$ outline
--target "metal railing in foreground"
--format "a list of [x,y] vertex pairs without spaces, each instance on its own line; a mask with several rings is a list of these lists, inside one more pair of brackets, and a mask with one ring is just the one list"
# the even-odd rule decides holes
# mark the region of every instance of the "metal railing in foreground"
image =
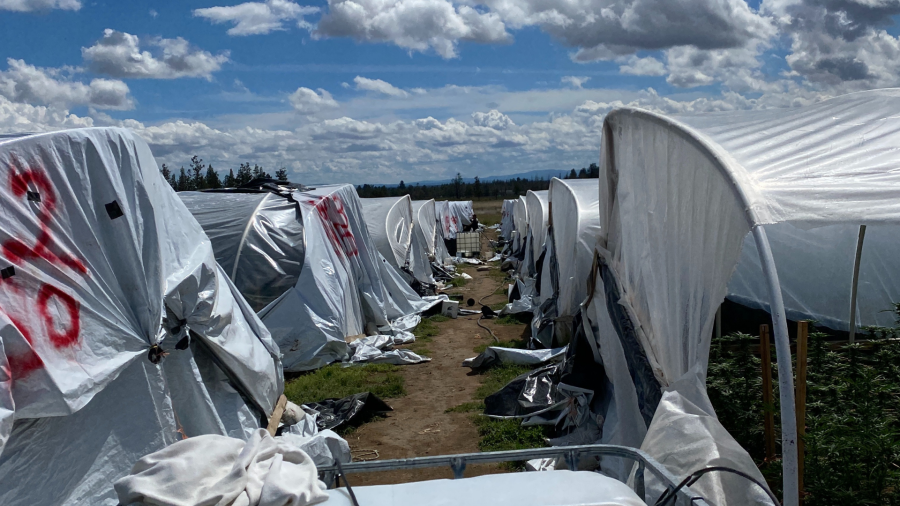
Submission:
[[[345,474],[431,468],[448,466],[452,471],[455,479],[463,478],[467,465],[492,463],[525,461],[533,459],[558,458],[570,470],[576,470],[579,459],[589,457],[617,457],[633,461],[638,466],[634,475],[633,491],[645,501],[656,499],[646,497],[645,480],[645,473],[649,471],[660,483],[670,490],[675,489],[681,481],[646,453],[638,449],[622,446],[597,444],[589,445],[518,450],[409,458],[377,461],[342,463],[342,469]],[[692,492],[689,487],[684,487],[677,491],[675,504],[679,506],[708,506],[707,502],[700,496]],[[325,483],[337,483],[338,469],[334,466],[318,468]]]

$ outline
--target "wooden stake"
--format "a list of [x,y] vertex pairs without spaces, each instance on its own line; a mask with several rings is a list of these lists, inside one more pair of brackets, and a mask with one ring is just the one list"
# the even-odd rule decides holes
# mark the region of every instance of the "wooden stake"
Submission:
[[274,437],[284,412],[287,401],[286,396],[282,394],[278,400],[273,411],[272,415],[269,420],[267,429],[270,434]]
[[807,378],[807,360],[808,322],[804,321],[798,322],[797,343],[796,414],[797,419],[798,449],[798,471],[800,499],[800,503],[803,504],[804,480],[804,466],[806,406]]
[[772,371],[771,368],[771,356],[768,325],[760,325],[760,351],[762,363],[762,374],[763,402],[765,410],[764,419],[764,429],[766,460],[771,460],[775,458],[775,451],[776,447],[775,438],[773,402]]

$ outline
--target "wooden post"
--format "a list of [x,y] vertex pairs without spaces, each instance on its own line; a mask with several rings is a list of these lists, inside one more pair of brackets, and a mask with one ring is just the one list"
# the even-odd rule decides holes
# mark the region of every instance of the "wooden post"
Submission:
[[272,415],[269,420],[267,429],[270,434],[274,437],[284,412],[287,401],[286,396],[282,394],[277,401],[274,409]]
[[764,431],[766,458],[767,462],[775,458],[775,440],[774,413],[771,408],[773,404],[773,396],[770,343],[769,336],[769,325],[760,325],[760,352],[762,363],[762,374],[763,402],[765,410],[764,417]]
[[798,443],[798,475],[800,498],[800,503],[803,504],[804,480],[804,466],[806,406],[807,376],[807,362],[808,322],[804,321],[798,322],[797,341],[797,351],[796,408]]

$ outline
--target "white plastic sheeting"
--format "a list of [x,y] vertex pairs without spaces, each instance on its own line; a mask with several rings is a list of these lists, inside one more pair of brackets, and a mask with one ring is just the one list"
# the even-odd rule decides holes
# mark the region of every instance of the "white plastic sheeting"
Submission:
[[[258,425],[261,413],[270,414],[283,387],[278,350],[267,331],[215,261],[209,240],[161,175],[147,144],[125,129],[92,128],[0,140],[0,200],[5,211],[0,218],[0,285],[0,442],[0,503],[7,505],[58,504],[117,504],[111,482],[126,474],[137,458],[175,442],[181,435],[220,434],[244,439]],[[148,360],[148,352],[155,344],[168,353],[157,366]]]
[[409,195],[399,197],[391,197],[367,199],[361,199],[365,218],[372,239],[383,256],[389,260],[395,268],[408,274],[420,282],[426,284],[434,284],[428,252],[427,240],[423,240],[422,235],[415,232],[413,207]]
[[503,201],[501,211],[500,236],[507,240],[511,239],[511,235],[514,228],[514,210],[517,199],[508,199]]
[[473,205],[472,201],[436,201],[436,212],[438,221],[441,227],[444,239],[451,240],[456,238],[457,233],[462,232],[465,227],[471,226],[474,215]]
[[526,195],[527,218],[528,230],[531,234],[532,240],[532,257],[534,262],[537,262],[543,250],[544,245],[549,224],[549,190],[533,191],[529,190]]
[[304,230],[298,206],[284,197],[269,192],[261,193],[227,193],[181,192],[178,195],[200,224],[210,239],[217,261],[254,309],[258,311],[296,284],[304,261]]
[[363,334],[365,325],[356,277],[341,242],[333,243],[334,233],[327,209],[322,214],[309,199],[291,199],[271,193],[255,193],[183,192],[179,196],[210,236],[217,260],[222,265],[232,268],[232,277],[242,282],[242,292],[248,299],[269,305],[256,308],[280,345],[285,369],[291,371],[314,369],[347,358],[348,350],[345,337]]
[[[749,244],[766,249],[766,245],[744,240],[750,230],[764,224],[769,239],[781,285],[789,311],[822,318],[837,326],[848,319],[850,274],[857,228],[861,223],[881,232],[862,256],[866,278],[861,286],[876,292],[861,297],[860,320],[878,323],[876,312],[888,308],[886,302],[896,300],[895,281],[877,279],[881,272],[897,273],[886,251],[900,218],[896,146],[900,136],[900,90],[878,90],[843,96],[803,108],[668,118],[644,111],[623,108],[610,113],[605,121],[600,180],[601,218],[610,225],[601,237],[611,253],[610,262],[638,337],[660,383],[690,400],[696,406],[706,405],[703,388],[693,397],[672,386],[704,383],[714,314],[727,292],[742,302],[765,306],[772,288],[759,272],[751,272],[759,265]],[[795,440],[785,432],[785,503],[796,504]],[[790,411],[791,388],[782,388],[784,409]],[[725,503],[728,492],[720,489],[712,501]],[[790,364],[781,364],[786,384],[790,385]],[[646,438],[656,438],[652,427]]]
[[393,266],[399,269],[408,267],[410,250],[412,242],[413,219],[411,201],[408,195],[400,197],[368,198],[361,200],[365,220],[371,237],[379,252],[390,261]]
[[296,192],[293,197],[301,206],[306,236],[305,265],[296,286],[261,311],[260,315],[284,353],[285,370],[296,371],[315,369],[334,361],[348,358],[349,350],[345,338],[363,333],[365,323],[373,323],[378,327],[390,327],[390,321],[422,311],[430,305],[414,292],[395,268],[377,250],[363,219],[363,209],[353,185],[329,185],[302,192]]
[[426,252],[432,260],[441,265],[449,262],[450,256],[443,241],[443,237],[437,222],[437,218],[435,202],[433,199],[422,201],[412,201],[414,225],[414,233],[421,238]]
[[513,207],[514,225],[515,236],[514,249],[515,252],[519,252],[525,245],[528,221],[527,208],[526,200],[524,196],[520,196],[516,201]]
[[552,223],[556,260],[559,270],[559,279],[557,309],[559,318],[573,315],[582,301],[586,298],[588,290],[587,279],[591,269],[597,238],[600,234],[598,184],[597,180],[563,180],[554,177],[550,182],[549,199],[552,205],[550,220]]

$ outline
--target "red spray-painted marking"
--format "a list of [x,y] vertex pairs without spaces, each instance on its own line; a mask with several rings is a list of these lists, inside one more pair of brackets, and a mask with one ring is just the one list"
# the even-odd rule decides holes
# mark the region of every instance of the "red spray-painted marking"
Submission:
[[[48,337],[55,348],[68,348],[78,343],[80,335],[80,307],[77,301],[71,296],[54,286],[46,284],[41,287],[37,297],[38,310],[46,327]],[[69,317],[68,327],[61,331],[57,330],[56,323],[48,308],[48,303],[54,297],[61,303]]]
[[350,227],[350,222],[344,208],[342,200],[336,194],[329,197],[322,197],[316,200],[309,200],[308,203],[314,206],[319,216],[323,223],[327,235],[335,250],[349,257],[357,256],[359,253],[356,241]]
[[37,237],[36,244],[30,248],[18,239],[11,239],[5,242],[2,247],[3,253],[11,262],[18,263],[26,259],[41,258],[53,264],[61,264],[83,274],[87,274],[87,269],[81,261],[66,253],[55,253],[49,248],[52,238],[49,226],[52,220],[51,214],[56,208],[56,196],[51,184],[45,174],[37,170],[30,168],[19,172],[10,170],[10,186],[14,195],[18,197],[25,196],[30,184],[37,189],[41,199],[38,217],[41,230]]
[[[57,265],[62,265],[82,274],[87,274],[87,269],[82,261],[65,252],[57,253],[51,250],[52,235],[50,229],[52,214],[56,209],[57,199],[52,184],[43,172],[32,168],[17,171],[11,167],[9,182],[13,194],[18,197],[26,196],[30,186],[36,189],[40,197],[38,216],[40,228],[34,247],[29,247],[19,239],[14,238],[5,242],[0,250],[13,263],[20,264],[25,260],[40,258]],[[80,306],[75,298],[52,285],[44,284],[39,287],[36,298],[36,307],[51,344],[58,349],[73,347],[80,342]],[[7,356],[12,378],[17,379],[25,377],[34,371],[44,367],[43,361],[33,349],[34,340],[32,330],[21,320],[6,314],[32,348],[21,355]],[[50,301],[55,299],[63,309],[58,314],[65,313],[68,317],[67,325],[61,323],[59,329],[54,317],[50,311]],[[6,284],[12,293],[21,295],[22,289],[10,278]]]

